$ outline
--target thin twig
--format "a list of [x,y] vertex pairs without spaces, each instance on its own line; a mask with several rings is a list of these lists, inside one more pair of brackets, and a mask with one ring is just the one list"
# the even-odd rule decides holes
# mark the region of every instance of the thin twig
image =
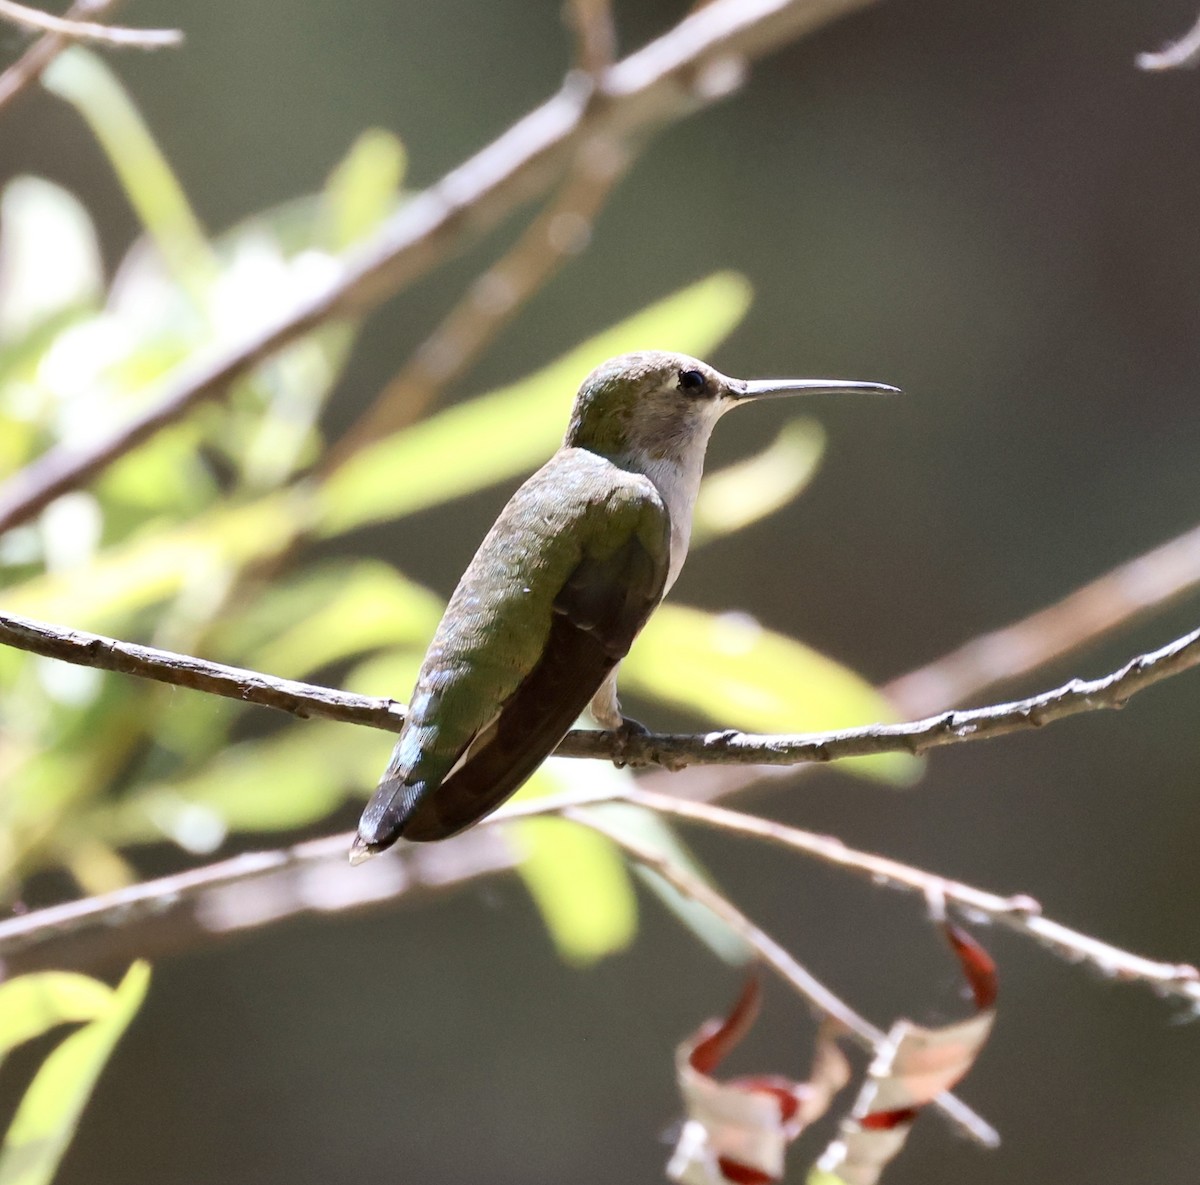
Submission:
[[998,684],[1015,680],[1163,607],[1200,586],[1200,525],[1114,568],[1053,603],[1005,627],[979,635],[953,651],[886,684],[881,690],[905,715],[925,715],[965,701]]
[[[72,43],[72,39],[59,33],[47,33],[32,43],[18,59],[0,74],[0,113],[36,82],[54,59]],[[112,16],[123,0],[76,0],[65,14],[65,19],[74,20],[90,17],[94,19],[103,15]]]
[[80,631],[59,628],[12,615],[0,614],[0,643],[79,665],[153,678],[157,681],[276,709],[302,717],[320,717],[367,725],[395,732],[403,725],[404,706],[388,698],[366,697],[273,676]]
[[754,59],[873,0],[716,0],[605,72],[602,86],[580,86],[572,75],[561,91],[435,185],[404,204],[371,241],[350,255],[338,280],[300,302],[248,341],[196,363],[172,378],[144,413],[112,434],[78,451],[59,445],[0,485],[0,531],[30,518],[58,495],[84,484],[106,466],[203,401],[221,395],[233,381],[284,346],[331,319],[365,313],[428,271],[433,265],[493,227],[517,207],[545,191],[566,168],[584,139],[600,135],[622,143],[679,119],[727,92],[736,74],[729,66]]
[[463,376],[492,341],[530,299],[573,257],[586,247],[595,219],[633,159],[627,146],[597,136],[584,143],[572,169],[556,197],[539,213],[509,252],[477,278],[459,304],[454,307],[321,462],[320,473],[325,477],[367,444],[402,429],[425,413],[443,389]]
[[1136,56],[1135,62],[1139,69],[1149,71],[1159,71],[1194,66],[1200,58],[1200,19],[1191,30],[1180,39],[1168,45],[1158,52],[1144,52]]
[[[753,735],[732,730],[702,734],[652,734],[624,738],[603,730],[573,730],[555,752],[564,757],[614,759],[675,769],[690,764],[787,766],[894,752],[922,753],[928,749],[1025,731],[1085,712],[1120,708],[1139,691],[1200,664],[1199,629],[1153,652],[1136,656],[1114,672],[1093,680],[1074,679],[1059,687],[1020,701],[951,712],[903,724],[878,724],[820,734]],[[372,726],[394,732],[403,724],[404,707],[391,699],[358,695],[125,642],[92,633],[58,627],[10,614],[0,614],[0,644],[80,665],[130,674],[292,713]]]
[[[927,899],[938,898],[970,914],[1027,936],[1068,962],[1087,964],[1106,977],[1125,982],[1140,982],[1150,985],[1157,993],[1184,999],[1195,1008],[1200,1007],[1200,973],[1193,965],[1164,963],[1129,952],[1043,917],[1039,903],[1027,895],[1004,897],[878,855],[849,848],[836,837],[819,835],[770,820],[706,803],[695,802],[634,787],[588,797],[590,802],[620,801],[727,832],[765,840],[867,878],[874,884],[913,892]],[[496,820],[500,822],[549,813],[565,813],[578,796],[565,795],[508,805]]]
[[334,835],[273,851],[255,852],[98,895],[0,920],[0,979],[47,968],[101,970],[128,963],[131,958],[192,950],[303,914],[321,914],[373,908],[432,893],[464,881],[514,867],[519,856],[495,829],[476,829],[447,845],[399,845],[373,860],[365,869],[351,869],[346,859],[350,835]]
[[[804,968],[785,948],[755,924],[731,902],[706,882],[653,848],[611,826],[594,813],[575,808],[565,808],[560,812],[563,816],[604,836],[624,850],[640,864],[656,873],[687,898],[704,906],[728,925],[791,987],[814,1008],[820,1017],[833,1019],[864,1048],[875,1055],[887,1036],[854,1010]],[[937,1096],[934,1104],[968,1136],[987,1147],[998,1147],[1000,1137],[990,1125],[949,1092]]]
[[182,31],[173,29],[141,29],[117,27],[55,15],[8,0],[0,0],[0,18],[25,27],[57,34],[69,40],[90,40],[123,47],[154,49],[181,44],[183,38]]
[[[1200,530],[1200,525],[1106,572],[1054,602],[1005,627],[979,635],[946,654],[881,686],[881,692],[901,714],[912,718],[932,716],[978,696],[1000,684],[1010,682],[1077,651],[1128,624],[1147,617],[1200,587]],[[682,779],[672,779],[671,791],[694,799],[711,800],[738,793],[760,784],[795,776],[795,771],[780,767],[710,766],[692,768]],[[652,785],[665,775],[652,773],[646,781]]]
[[611,0],[569,0],[565,14],[575,36],[575,60],[577,68],[599,85],[605,72],[612,65],[616,50],[616,33],[611,6]]

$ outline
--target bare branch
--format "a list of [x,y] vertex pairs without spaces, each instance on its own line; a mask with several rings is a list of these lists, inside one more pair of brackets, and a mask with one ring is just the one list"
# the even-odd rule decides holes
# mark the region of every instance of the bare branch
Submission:
[[[1126,982],[1145,982],[1161,994],[1184,999],[1195,1008],[1200,1006],[1200,974],[1194,966],[1159,962],[1128,952],[1043,917],[1039,903],[1027,895],[1004,897],[871,853],[853,850],[834,837],[819,835],[766,819],[716,806],[634,788],[613,796],[619,800],[726,832],[741,834],[768,841],[862,876],[877,884],[917,893],[928,899],[942,900],[972,915],[1028,936],[1068,962],[1088,964],[1106,977]],[[560,800],[548,799],[507,806],[500,821],[559,810]]]
[[535,218],[514,246],[473,283],[464,298],[444,319],[323,460],[319,471],[325,477],[366,444],[400,430],[423,415],[444,388],[460,378],[517,313],[566,263],[587,245],[593,222],[632,161],[629,149],[614,141],[595,136],[584,142],[570,173],[555,198]]
[[70,40],[91,40],[117,46],[152,49],[179,45],[183,39],[182,31],[170,29],[140,29],[115,27],[68,17],[61,17],[8,0],[0,0],[0,18],[25,27],[54,33]]
[[960,647],[926,665],[891,681],[880,690],[903,712],[914,716],[932,713],[968,699],[997,684],[1021,677],[1161,608],[1200,585],[1200,525],[1094,579],[1055,602],[1010,625],[977,636]]
[[611,8],[611,0],[569,0],[566,10],[567,19],[575,35],[576,43],[575,57],[577,68],[597,83],[601,82],[605,71],[612,65],[616,50],[616,33]]
[[[652,734],[625,738],[603,730],[575,730],[568,734],[555,753],[565,757],[614,759],[675,769],[691,764],[788,766],[894,752],[922,753],[928,749],[1030,730],[1084,712],[1121,708],[1137,692],[1200,664],[1199,629],[1157,650],[1133,658],[1116,671],[1095,680],[1074,679],[1059,687],[1019,701],[950,712],[908,723],[872,725],[822,734],[753,735],[731,730],[701,734]],[[0,644],[81,665],[131,674],[292,713],[372,726],[395,732],[403,723],[404,707],[391,699],[361,696],[125,642],[91,633],[57,627],[10,614],[0,614]]]
[[398,845],[360,869],[351,869],[346,859],[350,835],[335,835],[277,850],[251,853],[107,893],[0,920],[0,979],[47,968],[101,970],[126,964],[133,958],[201,948],[295,916],[367,909],[421,897],[476,877],[512,868],[519,858],[499,831],[478,828],[446,845]]
[[[819,1017],[833,1019],[864,1048],[874,1055],[886,1040],[886,1035],[854,1010],[816,978],[772,937],[756,925],[731,902],[711,886],[652,847],[632,838],[620,829],[611,827],[595,813],[569,806],[560,811],[563,816],[604,836],[621,848],[640,864],[656,873],[686,897],[706,907],[741,937],[783,981],[809,1003]],[[992,1127],[948,1091],[937,1098],[934,1105],[971,1138],[987,1147],[999,1146],[999,1136]]]
[[1194,66],[1200,58],[1200,19],[1189,32],[1177,41],[1168,45],[1161,51],[1140,53],[1135,60],[1138,68],[1148,71],[1159,71]]
[[[72,43],[72,39],[59,33],[47,33],[30,45],[21,56],[0,75],[0,113],[39,79],[44,71],[57,56]],[[65,14],[65,19],[74,20],[113,14],[120,5],[120,0],[76,0]]]
[[340,278],[278,318],[275,324],[238,346],[192,365],[170,380],[146,412],[116,432],[84,449],[55,448],[0,485],[0,531],[27,520],[57,496],[86,482],[106,466],[203,401],[221,395],[234,380],[285,345],[330,319],[364,313],[412,282],[445,257],[493,227],[518,206],[545,191],[568,164],[584,139],[599,134],[621,143],[683,117],[728,91],[734,72],[727,67],[758,57],[872,0],[715,0],[655,41],[606,70],[601,87],[579,87],[570,76],[561,91],[435,185],[406,203],[370,242],[350,256]]
[[403,723],[404,706],[391,699],[361,696],[129,643],[82,631],[63,629],[12,615],[0,614],[0,643],[83,666],[148,677],[161,682],[281,710],[302,717],[321,717],[361,724],[397,732]]

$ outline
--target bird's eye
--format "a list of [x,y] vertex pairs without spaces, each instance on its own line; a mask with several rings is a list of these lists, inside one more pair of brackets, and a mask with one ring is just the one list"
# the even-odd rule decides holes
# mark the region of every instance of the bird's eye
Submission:
[[678,386],[681,391],[689,395],[695,396],[703,394],[706,388],[706,379],[702,372],[693,369],[680,371],[678,382]]

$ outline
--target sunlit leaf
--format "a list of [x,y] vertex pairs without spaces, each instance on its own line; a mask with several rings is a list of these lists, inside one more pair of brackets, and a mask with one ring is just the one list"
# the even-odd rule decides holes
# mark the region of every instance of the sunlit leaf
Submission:
[[133,964],[112,997],[108,1011],[65,1039],[47,1056],[19,1104],[0,1151],[0,1185],[48,1185],[77,1128],[78,1122],[97,1080],[112,1051],[142,1003],[149,983],[149,965],[140,961]]
[[242,742],[228,747],[194,774],[143,788],[129,798],[109,824],[114,842],[129,842],[165,836],[191,852],[209,852],[220,844],[228,832],[289,830],[322,820],[345,800],[348,784],[364,763],[362,754],[378,754],[369,731],[315,721],[302,727],[291,727],[267,739]]
[[[554,944],[565,961],[585,966],[628,947],[637,930],[637,902],[624,859],[612,842],[595,833],[562,820],[548,818],[519,821],[510,825],[519,838],[526,855],[517,869],[536,904]],[[518,791],[517,800],[528,800],[568,790],[598,789],[630,776],[608,764],[551,759]]]
[[239,508],[221,509],[176,529],[147,535],[100,554],[92,565],[76,573],[44,575],[5,590],[6,611],[91,628],[135,612],[175,594],[190,579],[212,579],[253,559],[265,558],[285,548],[304,516],[303,501],[276,494]]
[[[695,711],[716,725],[763,732],[811,732],[896,720],[894,708],[865,680],[842,665],[795,640],[766,629],[744,613],[713,614],[668,603],[657,609],[621,667],[624,686]],[[917,778],[922,767],[919,759],[906,754],[887,754],[837,763],[843,768],[888,782],[906,784]]]
[[180,517],[190,517],[211,503],[219,492],[209,470],[200,460],[197,449],[201,434],[194,423],[184,422],[160,433],[111,465],[98,479],[97,488],[106,506],[109,531],[119,538],[128,531],[120,519],[127,514],[129,524],[143,521],[148,514],[167,513]]
[[[562,838],[572,833],[559,827],[541,827],[542,819],[512,824],[531,845],[531,863],[519,868],[561,953],[568,961],[585,963],[621,949],[631,940],[636,924],[636,901],[629,883],[627,865],[618,847],[607,839],[584,828],[573,829],[586,835],[587,845]],[[580,808],[581,812],[601,816],[605,826],[657,852],[702,880],[710,878],[665,819],[639,807],[612,802]],[[740,937],[707,908],[682,896],[658,875],[636,866],[635,873],[679,920],[722,960],[735,965],[745,964],[751,953]],[[551,758],[519,792],[517,799],[534,798],[546,793],[619,791],[633,782],[630,772],[607,763]]]
[[10,343],[24,338],[38,327],[68,312],[100,301],[103,277],[99,248],[91,218],[80,202],[64,188],[37,177],[18,177],[7,184],[0,199],[0,342]]
[[381,653],[356,664],[347,674],[342,683],[346,689],[364,695],[405,699],[415,684],[417,675],[424,656],[425,645],[423,641],[417,648],[398,648]]
[[372,230],[395,205],[397,192],[406,168],[406,155],[402,142],[389,131],[373,128],[365,131],[356,139],[347,155],[336,167],[327,181],[324,192],[329,244],[335,250],[344,249]]
[[44,86],[60,98],[72,104],[90,127],[104,150],[131,203],[177,280],[196,295],[217,269],[205,236],[182,188],[129,95],[101,58],[76,45],[54,59],[41,78]]
[[[322,567],[266,591],[254,611],[256,619],[274,621],[276,628],[270,636],[238,660],[285,677],[299,678],[330,663],[377,648],[424,645],[433,634],[444,607],[439,597],[401,576],[397,571],[381,561],[361,560]],[[309,607],[298,615],[288,609],[307,601]]]
[[758,454],[708,475],[702,482],[694,510],[691,543],[693,547],[712,538],[738,531],[784,507],[805,489],[818,467],[825,444],[825,433],[816,421],[807,418],[789,421],[770,445]]
[[471,492],[520,473],[547,459],[560,442],[572,399],[580,381],[596,364],[617,353],[663,346],[706,355],[738,324],[748,308],[751,293],[744,279],[731,273],[718,273],[651,306],[579,346],[535,374],[515,384],[448,409],[375,444],[352,457],[327,482],[322,493],[322,533],[332,536],[369,523],[394,518]]
[[561,957],[566,961],[583,967],[627,947],[637,930],[637,905],[624,864],[609,842],[598,835],[563,820],[549,818],[528,820],[510,825],[517,831],[525,854],[518,870],[537,907]]
[[0,1057],[19,1045],[40,1036],[61,1024],[90,1021],[106,1013],[112,1005],[113,991],[108,985],[84,975],[68,972],[50,971],[19,976],[0,984]]

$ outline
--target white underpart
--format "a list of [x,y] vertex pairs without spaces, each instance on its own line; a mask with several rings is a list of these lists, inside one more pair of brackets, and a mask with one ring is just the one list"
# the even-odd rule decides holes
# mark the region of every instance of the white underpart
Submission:
[[702,472],[699,464],[689,469],[672,459],[662,459],[644,462],[643,471],[656,487],[669,514],[671,530],[669,568],[664,591],[664,596],[675,583],[687,555],[692,527],[692,517]]
[[677,579],[688,552],[692,527],[692,518],[702,476],[704,459],[710,434],[716,422],[733,402],[714,400],[707,405],[707,414],[694,421],[694,432],[683,455],[661,458],[633,457],[631,467],[646,475],[657,488],[670,517],[671,531],[669,568],[664,591],[664,597]]
[[[622,458],[622,464],[648,477],[657,489],[669,516],[671,529],[669,564],[663,595],[668,593],[677,579],[687,555],[691,536],[693,512],[703,472],[704,457],[712,428],[723,413],[732,405],[731,401],[713,401],[708,406],[708,414],[696,420],[694,433],[684,454],[665,458],[650,458],[635,455]],[[618,667],[614,667],[596,693],[590,705],[593,716],[602,727],[617,728],[622,719],[617,692]]]

